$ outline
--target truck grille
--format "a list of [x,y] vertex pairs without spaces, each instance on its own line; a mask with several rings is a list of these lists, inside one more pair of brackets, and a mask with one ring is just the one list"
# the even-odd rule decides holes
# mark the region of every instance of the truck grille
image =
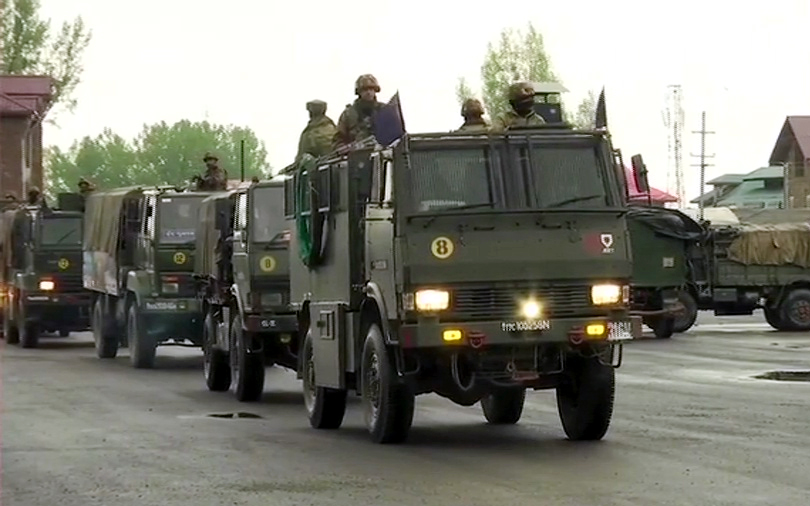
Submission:
[[84,290],[82,276],[81,274],[61,274],[53,276],[56,291],[62,293],[70,293],[81,292]]
[[533,296],[543,304],[545,317],[554,318],[577,316],[594,316],[600,314],[600,310],[591,304],[589,286],[556,285],[556,286],[535,287],[524,286],[451,287],[451,313],[442,316],[442,321],[451,319],[469,321],[496,319],[511,319],[517,317],[520,300]]

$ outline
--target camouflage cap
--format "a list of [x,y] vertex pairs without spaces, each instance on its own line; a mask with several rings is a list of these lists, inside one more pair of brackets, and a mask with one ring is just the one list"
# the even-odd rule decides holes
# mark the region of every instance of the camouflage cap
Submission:
[[206,161],[211,160],[218,161],[219,160],[217,156],[214,154],[210,152],[206,152],[206,153],[203,158],[203,162],[208,162]]
[[358,77],[355,84],[355,92],[359,94],[362,89],[370,88],[375,90],[378,94],[381,90],[380,86],[376,78],[371,74],[365,74]]
[[535,92],[533,85],[530,82],[524,81],[514,83],[509,86],[507,96],[509,101],[517,101],[532,97],[534,96]]
[[315,99],[310,101],[306,103],[307,108],[311,107],[312,106],[319,106],[326,107],[328,103],[322,100]]

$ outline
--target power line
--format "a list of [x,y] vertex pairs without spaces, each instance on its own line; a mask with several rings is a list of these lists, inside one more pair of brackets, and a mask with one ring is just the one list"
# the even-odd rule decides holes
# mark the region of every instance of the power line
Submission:
[[706,134],[713,134],[716,132],[710,131],[706,131],[706,113],[704,110],[701,114],[701,129],[698,131],[692,131],[693,134],[700,134],[700,153],[696,155],[692,154],[689,156],[700,158],[700,164],[692,164],[691,166],[700,168],[700,186],[699,209],[699,219],[703,221],[704,215],[704,201],[705,175],[705,169],[714,165],[706,163],[706,159],[714,158],[714,154],[706,156],[705,147]]

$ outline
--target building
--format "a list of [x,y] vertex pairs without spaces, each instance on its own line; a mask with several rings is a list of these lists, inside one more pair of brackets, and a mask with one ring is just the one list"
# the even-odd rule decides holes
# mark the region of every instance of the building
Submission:
[[784,193],[790,208],[810,207],[810,116],[787,116],[770,157],[769,164],[783,166],[786,176]]
[[629,168],[625,168],[625,175],[629,196],[629,200],[631,204],[647,205],[648,204],[655,206],[663,207],[665,204],[678,202],[678,198],[660,190],[650,187],[649,193],[644,193],[640,192],[635,182],[635,174],[633,170]]
[[23,198],[29,187],[36,186],[43,190],[42,127],[42,122],[52,99],[52,79],[44,76],[12,76],[0,75],[0,195],[13,194],[19,198]]
[[691,203],[708,207],[751,208],[784,208],[784,171],[782,166],[772,166],[762,167],[747,174],[726,174],[705,183],[714,187],[711,191],[705,193],[699,197],[692,200]]

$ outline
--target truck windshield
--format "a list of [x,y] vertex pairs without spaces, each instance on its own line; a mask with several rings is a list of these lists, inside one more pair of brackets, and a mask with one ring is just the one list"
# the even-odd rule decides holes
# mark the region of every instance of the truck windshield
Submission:
[[560,207],[583,208],[607,207],[608,203],[603,178],[603,159],[597,145],[591,144],[559,145],[533,144],[530,155],[534,197],[538,208],[556,208]]
[[461,149],[415,150],[410,153],[411,184],[414,210],[418,212],[465,207],[485,207],[493,204],[488,175],[488,161],[483,147],[474,147]]
[[78,246],[82,244],[82,219],[79,217],[50,217],[48,218],[43,218],[40,223],[40,244],[52,246],[58,245],[63,246]]
[[183,197],[179,198],[165,197],[160,197],[159,222],[159,242],[163,244],[193,244],[195,240],[195,235],[198,218],[198,210],[204,195],[198,198],[192,197]]
[[251,242],[263,243],[270,242],[281,236],[286,228],[286,221],[284,217],[284,200],[283,187],[262,187],[254,189],[252,196],[251,237]]

